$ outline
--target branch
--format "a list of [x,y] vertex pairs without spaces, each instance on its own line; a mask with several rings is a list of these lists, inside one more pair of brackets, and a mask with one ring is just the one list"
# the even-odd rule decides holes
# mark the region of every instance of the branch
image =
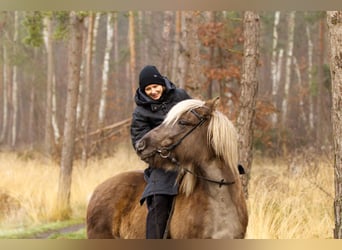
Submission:
[[[131,118],[129,118],[113,124],[106,126],[107,127],[100,128],[94,131],[87,134],[87,136],[91,136],[103,133],[109,130],[110,130],[126,126],[130,124],[131,120]],[[76,142],[84,138],[85,136],[86,135],[81,135],[81,136],[75,139],[75,143]]]

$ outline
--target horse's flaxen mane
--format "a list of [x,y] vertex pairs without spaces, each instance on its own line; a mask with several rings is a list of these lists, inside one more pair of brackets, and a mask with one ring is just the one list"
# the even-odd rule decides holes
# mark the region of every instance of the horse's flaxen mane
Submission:
[[181,116],[185,113],[193,109],[199,108],[204,106],[205,102],[195,99],[187,99],[176,104],[169,112],[164,120],[164,122],[163,123],[167,125],[175,125]]
[[225,115],[220,112],[215,110],[212,114],[208,129],[208,140],[214,150],[215,153],[224,160],[225,164],[229,166],[233,172],[236,177],[238,174],[237,168],[238,164],[238,136],[235,128],[233,124]]
[[[212,147],[217,156],[221,158],[232,170],[235,175],[238,175],[237,169],[238,161],[238,153],[237,146],[238,142],[237,133],[233,124],[225,115],[218,111],[214,110],[211,115],[210,123],[209,123],[207,135],[208,135],[208,142]],[[167,125],[172,125],[176,124],[179,119],[184,113],[197,108],[203,107],[206,103],[204,101],[193,99],[189,99],[178,103],[170,110],[167,116],[163,122]]]

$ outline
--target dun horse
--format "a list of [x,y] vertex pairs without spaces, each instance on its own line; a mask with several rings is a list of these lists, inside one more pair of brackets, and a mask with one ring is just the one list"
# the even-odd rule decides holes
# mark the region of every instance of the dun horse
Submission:
[[[244,238],[248,221],[247,209],[238,170],[237,134],[233,125],[221,112],[215,110],[215,100],[204,102],[199,100],[189,99],[176,104],[170,111],[162,124],[149,132],[137,144],[137,152],[141,159],[156,167],[178,170],[179,194],[175,200],[172,216],[167,227],[168,238],[181,239],[198,238]],[[130,171],[114,176],[98,186],[94,192],[88,206],[87,217],[87,232],[88,238],[145,238],[146,205],[140,205],[139,200],[145,185],[142,171]]]

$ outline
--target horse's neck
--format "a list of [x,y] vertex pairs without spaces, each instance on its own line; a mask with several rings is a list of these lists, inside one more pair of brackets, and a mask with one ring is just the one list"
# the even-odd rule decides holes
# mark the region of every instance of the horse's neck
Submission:
[[201,168],[207,178],[209,178],[213,180],[221,181],[222,179],[226,182],[230,182],[233,181],[234,177],[232,174],[232,173],[229,168],[225,164],[222,160],[216,158],[204,164],[202,164]]
[[210,182],[204,179],[209,179],[215,181],[234,182],[235,180],[234,176],[231,170],[226,166],[222,160],[216,158],[202,163],[193,164],[182,166],[186,170],[182,173],[181,173],[179,181],[180,181],[180,191],[188,196],[194,191],[197,184],[212,187],[216,187],[217,184]]

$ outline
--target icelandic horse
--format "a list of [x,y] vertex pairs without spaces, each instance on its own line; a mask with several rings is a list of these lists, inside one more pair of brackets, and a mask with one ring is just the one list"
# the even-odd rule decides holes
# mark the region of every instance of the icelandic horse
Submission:
[[[162,124],[147,133],[136,143],[137,153],[142,160],[155,167],[180,171],[177,180],[179,187],[179,193],[174,200],[173,209],[167,226],[168,238],[175,239],[199,239],[210,238],[215,239],[230,238],[244,238],[248,222],[248,216],[246,202],[238,170],[238,164],[237,133],[231,121],[222,113],[215,109],[216,99],[207,101],[190,99],[179,102],[170,110]],[[146,205],[140,205],[139,200],[146,184],[143,175],[143,171],[127,171],[119,174],[105,181],[95,189],[88,205],[86,220],[88,238],[112,238],[145,239],[147,209]]]

